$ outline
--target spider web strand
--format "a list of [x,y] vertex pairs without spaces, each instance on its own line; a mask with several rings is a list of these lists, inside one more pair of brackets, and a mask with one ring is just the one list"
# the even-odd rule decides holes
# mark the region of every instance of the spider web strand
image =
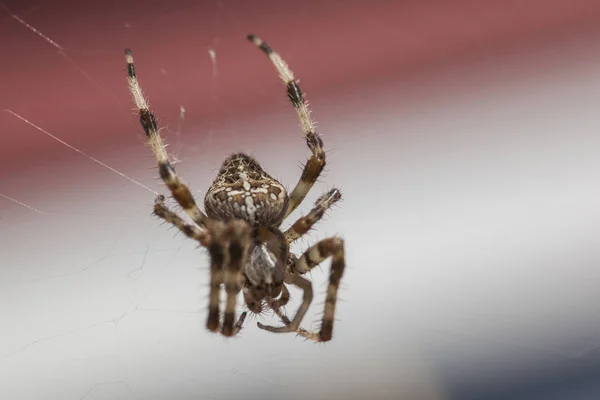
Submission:
[[4,111],[7,112],[41,132],[83,156],[120,176],[126,179],[142,188],[151,192],[158,196],[158,192],[155,191],[136,180],[113,168],[99,160],[86,153],[71,145],[40,127],[18,114],[9,109],[5,109]]

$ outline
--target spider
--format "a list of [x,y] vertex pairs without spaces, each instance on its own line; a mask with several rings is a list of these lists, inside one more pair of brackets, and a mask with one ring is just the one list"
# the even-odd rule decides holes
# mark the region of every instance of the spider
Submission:
[[[232,154],[224,160],[216,178],[206,193],[204,200],[205,213],[200,210],[187,185],[181,181],[169,159],[154,116],[150,110],[138,81],[131,50],[125,50],[129,88],[138,112],[141,125],[158,163],[159,174],[176,201],[195,223],[191,225],[165,205],[165,196],[159,195],[155,200],[153,213],[182,232],[208,250],[210,261],[209,305],[206,326],[209,331],[218,332],[227,337],[236,335],[242,328],[247,312],[243,312],[236,321],[235,312],[237,295],[242,292],[247,309],[257,315],[270,308],[277,314],[284,325],[276,326],[257,324],[260,329],[276,333],[293,332],[313,341],[323,342],[331,340],[338,289],[345,267],[343,239],[336,237],[327,238],[312,246],[299,257],[290,253],[290,245],[309,231],[323,216],[330,207],[341,199],[341,193],[336,187],[318,198],[310,212],[297,220],[284,232],[279,226],[301,203],[320,175],[326,163],[326,156],[321,138],[316,131],[306,102],[296,79],[284,60],[265,42],[253,34],[246,37],[269,57],[287,88],[287,94],[297,113],[308,147],[312,153],[304,167],[301,177],[289,196],[283,185],[267,173],[253,157],[244,153]],[[318,332],[311,332],[299,327],[313,298],[312,282],[302,276],[330,256],[332,260],[322,322]],[[287,285],[294,285],[303,291],[303,300],[292,320],[281,309],[290,300]],[[222,284],[226,293],[225,311],[222,319],[219,298]]]

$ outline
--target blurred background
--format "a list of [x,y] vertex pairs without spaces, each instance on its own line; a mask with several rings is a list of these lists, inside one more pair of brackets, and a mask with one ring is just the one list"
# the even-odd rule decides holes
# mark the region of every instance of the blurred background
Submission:
[[[594,0],[420,1],[157,1],[5,1],[0,9],[0,92],[2,143],[0,150],[0,398],[5,399],[578,399],[600,399],[599,233],[600,150],[600,3]],[[298,254],[320,239],[337,234],[346,238],[347,264],[332,342],[314,345],[292,335],[261,332],[250,319],[239,337],[228,340],[205,331],[208,277],[206,252],[150,216],[155,191],[164,193],[127,90],[123,49],[133,49],[140,81],[159,120],[179,172],[200,200],[227,154],[248,151],[289,188],[293,187],[309,154],[283,86],[269,60],[244,38],[255,32],[280,52],[300,80],[328,150],[328,170],[288,223],[308,211],[318,196],[332,186],[343,188],[344,200],[294,251]],[[310,274],[318,294],[303,326],[319,325],[329,260]],[[295,290],[288,314],[300,304]]]

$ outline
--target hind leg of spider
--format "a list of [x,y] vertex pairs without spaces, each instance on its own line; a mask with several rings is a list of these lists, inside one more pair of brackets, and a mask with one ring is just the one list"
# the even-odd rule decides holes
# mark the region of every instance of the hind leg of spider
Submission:
[[[342,239],[336,237],[325,239],[310,247],[295,263],[292,268],[293,272],[304,274],[331,256],[332,260],[329,277],[329,283],[325,303],[324,314],[322,320],[322,324],[318,334],[318,339],[323,342],[331,340],[333,331],[333,325],[339,285],[345,269],[344,244]],[[287,327],[264,327],[264,329],[274,332],[296,331],[308,307],[310,300],[305,297],[304,300],[297,312],[295,317]],[[298,283],[297,278],[302,278],[298,275],[293,275]],[[307,282],[311,283],[303,278]]]
[[212,332],[218,332],[220,323],[220,289],[223,282],[224,274],[224,266],[228,263],[229,257],[227,250],[224,246],[227,243],[224,241],[225,225],[222,221],[214,221],[207,227],[211,236],[210,244],[207,247],[210,257],[210,272],[209,299],[208,316],[206,322],[207,329]]
[[311,118],[307,103],[301,90],[297,80],[285,61],[281,57],[278,53],[274,52],[268,44],[256,36],[251,34],[246,37],[252,42],[269,57],[287,88],[287,94],[298,115],[301,127],[305,134],[306,143],[312,154],[305,165],[300,179],[291,193],[284,218],[290,215],[304,199],[320,175],[324,168],[326,163],[326,154],[323,148],[323,142],[319,135],[316,131],[314,122]]
[[[224,276],[223,280],[227,296],[224,320],[221,332],[225,336],[234,336],[241,328],[240,322],[235,323],[235,310],[237,295],[241,291],[244,284],[244,278],[242,268],[246,258],[250,244],[250,227],[245,221],[239,220],[233,220],[227,223],[227,227],[224,233],[224,237],[228,254],[228,262],[224,270]],[[242,323],[245,316],[245,312],[240,318]]]
[[140,117],[140,123],[146,134],[148,142],[153,152],[158,163],[159,173],[162,180],[170,190],[173,197],[192,219],[197,224],[201,227],[204,227],[208,217],[199,209],[187,185],[182,182],[177,175],[169,159],[164,142],[160,135],[155,116],[150,110],[141,88],[138,82],[132,54],[128,48],[125,52],[127,65],[129,89],[134,101]]
[[322,240],[305,251],[303,255],[298,259],[293,268],[300,274],[304,274],[329,257],[332,258],[329,277],[329,281],[325,303],[325,307],[320,330],[319,335],[321,341],[329,341],[332,337],[335,310],[339,285],[345,269],[345,260],[344,243],[342,239],[334,237]]
[[[246,316],[245,311],[235,322],[235,303],[237,295],[241,290],[244,282],[241,267],[246,255],[249,242],[249,229],[246,223],[238,220],[225,223],[221,221],[210,221],[207,228],[211,238],[208,248],[210,256],[209,312],[207,319],[207,330],[214,332],[220,331],[224,336],[232,336],[238,333],[241,329]],[[220,294],[221,284],[225,284],[227,298],[224,321],[220,329]]]
[[315,206],[313,208],[307,215],[300,218],[287,230],[284,232],[284,236],[288,243],[291,244],[312,229],[312,228],[323,216],[330,207],[341,199],[341,192],[337,189],[334,188],[322,196],[315,202]]
[[281,288],[281,292],[280,297],[276,299],[270,298],[267,300],[270,307],[279,309],[286,306],[290,299],[290,294],[288,289],[286,285],[284,283]]
[[188,224],[180,217],[175,213],[168,209],[164,204],[165,196],[159,195],[155,200],[153,213],[160,218],[176,227],[188,237],[199,242],[202,246],[207,247],[210,241],[210,235],[205,230],[193,225]]

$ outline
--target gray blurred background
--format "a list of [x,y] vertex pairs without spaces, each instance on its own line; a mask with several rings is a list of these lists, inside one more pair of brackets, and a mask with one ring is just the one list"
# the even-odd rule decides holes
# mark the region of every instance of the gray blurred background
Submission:
[[[0,398],[5,399],[492,399],[600,399],[599,235],[600,115],[600,3],[593,1],[410,1],[388,2],[332,1],[60,1],[7,1],[0,11],[0,93],[2,141],[0,163]],[[150,216],[154,190],[164,193],[127,91],[123,48],[133,48],[141,83],[160,122],[181,175],[201,200],[226,154],[248,151],[288,187],[294,186],[308,152],[284,89],[269,61],[243,37],[250,32],[260,35],[282,54],[302,82],[328,151],[328,170],[288,223],[308,211],[318,196],[332,186],[342,187],[344,200],[295,251],[299,253],[318,240],[338,233],[346,239],[347,263],[332,343],[314,345],[292,335],[263,333],[250,319],[239,338],[228,340],[205,331],[208,275],[206,253]],[[311,274],[318,296],[305,321],[306,328],[319,321],[329,260]],[[41,132],[16,114],[148,188],[143,188]],[[299,303],[296,290],[287,312],[294,312]]]

